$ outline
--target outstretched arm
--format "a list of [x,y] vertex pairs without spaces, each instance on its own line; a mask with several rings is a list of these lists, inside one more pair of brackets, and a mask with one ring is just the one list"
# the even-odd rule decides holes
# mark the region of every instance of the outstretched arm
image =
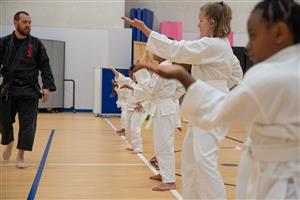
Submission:
[[129,18],[125,16],[123,16],[122,19],[128,24],[140,30],[141,30],[148,38],[152,30],[145,25],[144,22],[137,19],[132,20]]
[[121,73],[116,70],[113,66],[110,66],[109,69],[115,74],[116,78],[117,78],[122,75]]
[[138,63],[137,65],[136,63],[134,70],[139,70],[137,69],[145,68],[152,71],[162,77],[169,79],[175,79],[179,80],[186,89],[194,82],[196,81],[184,68],[178,65],[166,65],[160,66],[162,65],[146,64]]

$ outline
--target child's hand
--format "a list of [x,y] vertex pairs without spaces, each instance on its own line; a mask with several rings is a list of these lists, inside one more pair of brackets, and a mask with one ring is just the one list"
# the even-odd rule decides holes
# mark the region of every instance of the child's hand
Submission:
[[144,22],[137,19],[132,20],[129,18],[125,16],[122,17],[122,18],[125,22],[134,27],[135,27],[140,30],[144,27]]
[[142,112],[143,110],[142,104],[141,103],[137,103],[135,108],[133,109],[138,112]]
[[116,71],[114,67],[113,66],[109,66],[108,69],[112,70],[113,72]]
[[111,81],[113,85],[118,85],[118,84],[113,78]]
[[111,70],[112,70],[112,71],[115,75],[117,78],[121,75],[113,66],[111,66],[107,67]]

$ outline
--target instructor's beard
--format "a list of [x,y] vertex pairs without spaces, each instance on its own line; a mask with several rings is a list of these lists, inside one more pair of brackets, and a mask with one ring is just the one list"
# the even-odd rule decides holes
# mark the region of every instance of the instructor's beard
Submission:
[[22,29],[19,25],[16,27],[16,28],[19,33],[23,36],[28,36],[29,35],[31,30],[30,27],[26,27]]

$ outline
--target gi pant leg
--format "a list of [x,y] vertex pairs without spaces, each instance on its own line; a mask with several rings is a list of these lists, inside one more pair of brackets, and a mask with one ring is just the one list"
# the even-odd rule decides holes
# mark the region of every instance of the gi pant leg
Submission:
[[126,116],[126,110],[125,106],[122,106],[121,109],[121,128],[124,128],[125,130]]
[[182,126],[181,120],[180,109],[179,100],[176,100],[176,128],[181,128]]
[[14,118],[15,114],[16,114],[14,110],[12,110],[12,99],[9,97],[6,101],[5,97],[1,97],[0,95],[0,132],[2,136],[1,140],[1,144],[3,145],[7,145],[11,143],[14,139],[13,128]]
[[37,97],[31,98],[20,97],[16,97],[15,105],[17,109],[19,122],[19,127],[20,127],[19,131],[17,148],[22,150],[31,151],[33,146],[35,136],[37,120],[38,108],[38,99]]
[[187,132],[183,143],[182,154],[182,173],[183,195],[183,199],[226,199],[226,195],[224,183],[220,174],[217,163],[219,147],[219,143],[225,136],[229,128],[221,127],[216,128],[208,131],[197,127],[190,126]]
[[180,113],[178,112],[176,115],[176,128],[181,128],[182,126]]
[[141,127],[146,117],[144,112],[133,112],[130,125],[130,130],[132,146],[134,150],[134,151],[139,152],[143,152],[143,148],[141,134]]
[[134,112],[135,111],[127,111],[126,114],[125,121],[124,119],[125,132],[125,136],[127,140],[128,144],[128,148],[132,149],[130,148],[132,148],[132,144],[130,130],[131,119]]
[[175,167],[174,144],[174,133],[176,126],[176,113],[165,116],[154,116],[153,119],[153,138],[155,154],[158,162],[160,174],[161,174],[163,183],[167,183],[176,182],[175,171]]

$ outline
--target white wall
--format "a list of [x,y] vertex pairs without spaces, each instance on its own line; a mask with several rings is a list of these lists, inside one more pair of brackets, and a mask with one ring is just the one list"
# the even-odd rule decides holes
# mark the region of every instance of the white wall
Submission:
[[35,28],[37,26],[50,27],[80,28],[90,29],[123,28],[123,23],[119,18],[124,15],[125,4],[124,0],[102,0],[100,1],[80,0],[13,0],[0,0],[0,24],[5,25],[11,25],[13,16],[17,11],[22,10],[29,12],[32,18],[32,24]]
[[[199,1],[182,1],[166,0],[162,1],[158,0],[144,1],[136,1],[126,0],[125,7],[125,12],[128,17],[129,15],[130,9],[139,7],[142,8],[148,8],[154,12],[154,22],[153,29],[159,32],[159,23],[163,21],[183,21],[183,39],[190,40],[198,38],[199,33],[198,24],[198,18],[199,8],[204,4],[212,1],[197,0]],[[229,4],[232,9],[233,16],[232,23],[232,30],[235,34],[234,46],[244,46],[248,40],[247,35],[246,25],[247,19],[251,11],[254,6],[259,0],[233,0],[229,1],[224,1]]]

